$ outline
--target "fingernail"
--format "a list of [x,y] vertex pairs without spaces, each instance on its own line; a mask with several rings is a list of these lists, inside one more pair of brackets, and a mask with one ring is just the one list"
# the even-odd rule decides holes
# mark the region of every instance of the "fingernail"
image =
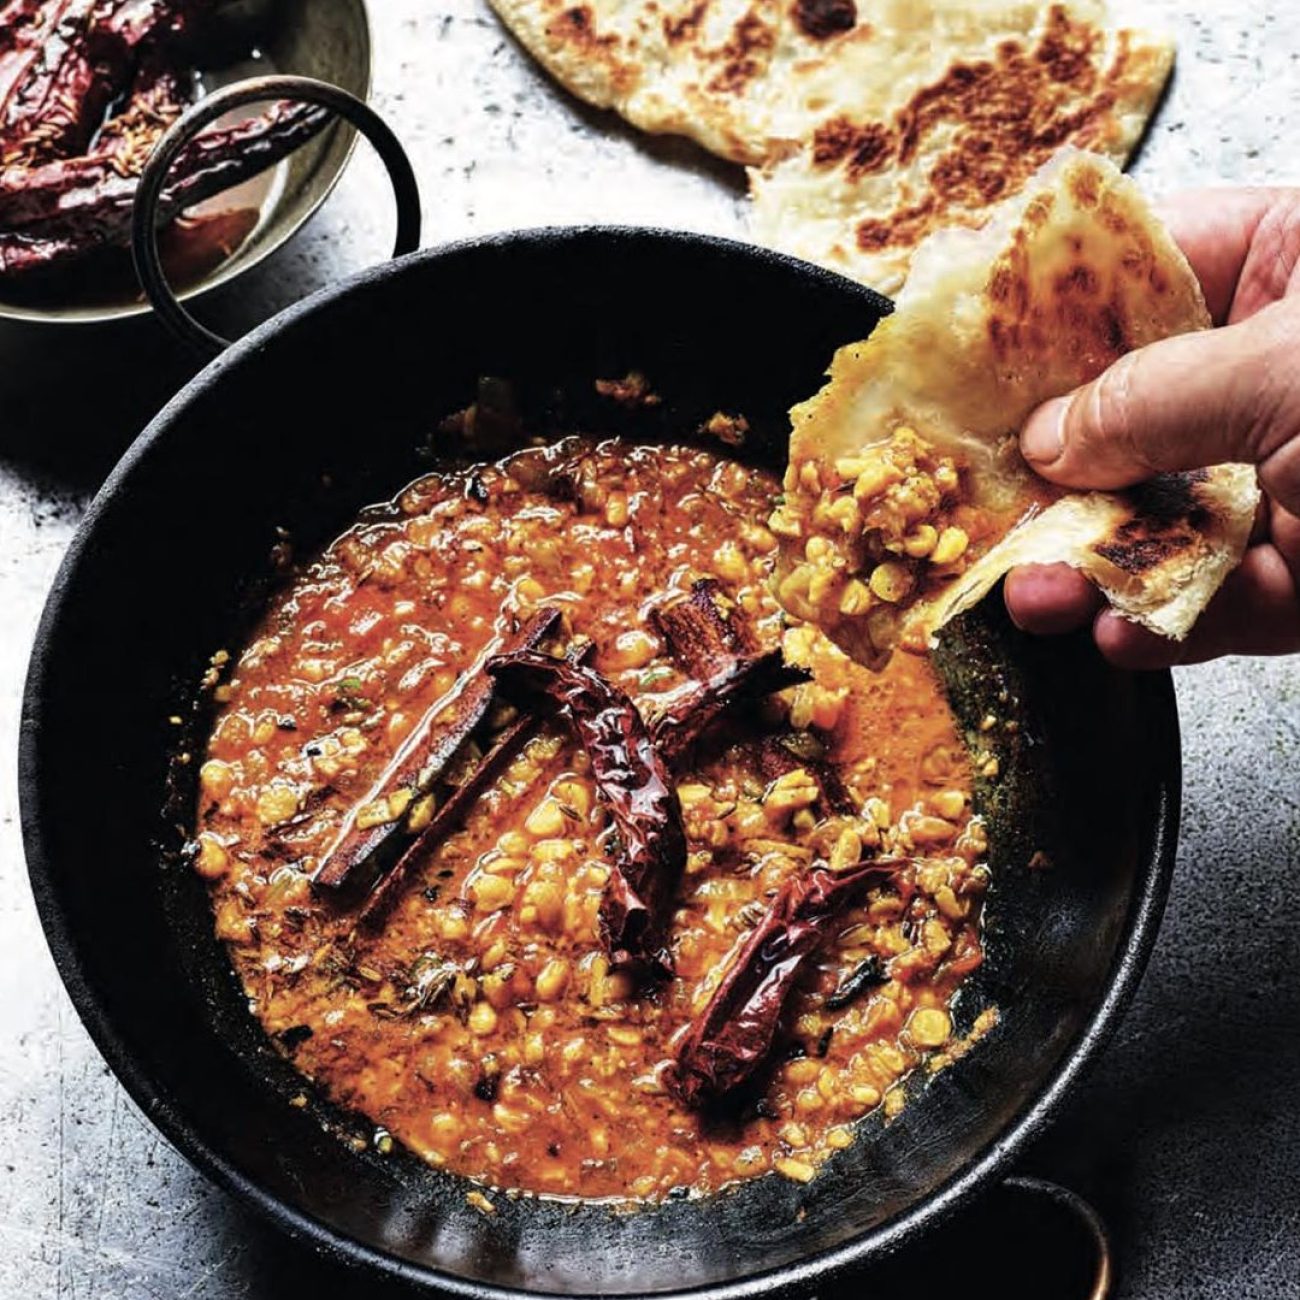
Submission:
[[1021,433],[1020,445],[1022,453],[1026,460],[1039,465],[1050,465],[1060,458],[1064,450],[1064,434],[1065,420],[1071,401],[1069,397],[1051,399],[1042,405],[1030,416]]

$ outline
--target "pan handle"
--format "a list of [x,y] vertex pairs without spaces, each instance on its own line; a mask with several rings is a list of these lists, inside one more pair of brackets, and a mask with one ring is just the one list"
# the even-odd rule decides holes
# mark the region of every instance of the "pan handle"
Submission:
[[1090,1288],[1083,1295],[1083,1300],[1107,1300],[1112,1290],[1114,1278],[1110,1237],[1103,1221],[1091,1203],[1074,1191],[1059,1184],[1040,1178],[1019,1175],[1003,1179],[1002,1187],[1048,1201],[1056,1208],[1072,1217],[1085,1234],[1095,1253],[1096,1262]]
[[349,92],[318,79],[296,76],[268,76],[243,80],[212,92],[183,114],[160,139],[143,170],[136,190],[133,213],[132,249],[138,277],[149,300],[165,326],[177,337],[199,351],[214,355],[227,347],[229,342],[197,321],[185,308],[169,284],[161,260],[158,237],[159,220],[158,207],[165,181],[178,154],[199,132],[230,110],[269,100],[290,100],[326,106],[359,130],[373,145],[390,176],[397,204],[398,220],[393,257],[411,252],[420,246],[421,207],[417,180],[409,160],[395,134],[372,108]]

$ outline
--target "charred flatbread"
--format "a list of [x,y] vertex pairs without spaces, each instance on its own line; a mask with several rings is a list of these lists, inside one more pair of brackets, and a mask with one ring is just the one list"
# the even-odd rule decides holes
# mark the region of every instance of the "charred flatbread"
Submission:
[[1122,162],[1140,138],[1173,63],[1169,42],[1110,24],[1103,0],[1046,3],[1042,0],[490,0],[499,15],[528,50],[570,91],[594,105],[613,109],[644,131],[684,134],[725,159],[752,165],[753,232],[758,239],[892,292],[902,281],[911,251],[928,232],[950,222],[977,224],[993,205],[1015,192],[1060,145],[1073,142]]
[[[854,0],[664,0],[489,0],[496,12],[531,54],[572,93],[597,107],[613,109],[642,131],[686,135],[727,160],[757,164],[769,156],[773,100],[780,97],[781,69],[803,51],[810,53],[857,23]],[[823,36],[811,37],[804,32],[806,15]]]
[[[1123,165],[1141,139],[1173,64],[1172,44],[1137,30],[1107,28],[1101,4],[962,6],[968,21],[927,42],[924,6],[890,5],[891,22],[876,27],[871,45],[826,61],[807,74],[830,107],[813,123],[800,123],[799,146],[775,153],[764,166],[752,170],[753,231],[759,241],[847,274],[888,294],[905,281],[912,252],[927,234],[947,224],[980,225],[993,205],[1016,193],[1063,144],[1087,148]],[[889,74],[871,76],[872,60]]]
[[898,645],[923,649],[946,621],[971,607],[1015,564],[1065,562],[1085,572],[1123,615],[1173,639],[1182,639],[1245,549],[1259,496],[1253,468],[1234,465],[1162,477],[1123,493],[1065,493],[1035,476],[1019,454],[1017,433],[1033,408],[1092,379],[1125,353],[1157,340],[1211,324],[1195,274],[1132,182],[1098,156],[1067,150],[1045,167],[979,231],[952,228],[937,232],[919,249],[896,311],[865,341],[839,350],[824,389],[792,411],[791,456],[783,499],[771,522],[782,543],[776,590],[788,611],[820,624],[857,659],[878,664]]

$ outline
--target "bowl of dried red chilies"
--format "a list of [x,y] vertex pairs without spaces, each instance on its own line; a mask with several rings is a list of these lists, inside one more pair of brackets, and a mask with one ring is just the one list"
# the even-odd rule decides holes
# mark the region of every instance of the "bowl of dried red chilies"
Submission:
[[[101,321],[149,312],[129,255],[132,209],[140,176],[158,141],[179,117],[213,90],[256,74],[280,73],[315,77],[365,100],[370,89],[370,23],[362,0],[0,0],[0,317],[47,322]],[[190,298],[224,283],[263,260],[294,235],[328,196],[350,158],[356,133],[319,104],[271,101],[241,109],[212,124],[171,167],[160,203],[164,223],[159,233],[163,262],[180,298]]]

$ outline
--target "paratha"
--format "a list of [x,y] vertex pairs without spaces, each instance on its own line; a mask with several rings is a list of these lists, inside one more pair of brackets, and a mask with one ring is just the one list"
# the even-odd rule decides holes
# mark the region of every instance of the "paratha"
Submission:
[[1259,496],[1252,467],[1228,466],[1160,477],[1132,492],[1067,494],[1034,475],[1019,454],[1017,432],[1034,407],[1097,376],[1123,354],[1167,336],[1210,326],[1196,275],[1132,182],[1097,155],[1066,149],[977,231],[951,227],[931,235],[919,249],[896,311],[865,341],[839,350],[824,389],[792,411],[791,461],[772,527],[782,542],[776,593],[790,613],[818,623],[857,659],[878,665],[898,644],[922,650],[946,621],[974,605],[1012,565],[1065,561],[1093,579],[1120,613],[1169,638],[1182,639],[1245,549]]
[[902,281],[910,251],[926,233],[950,220],[975,224],[991,205],[1015,191],[1061,143],[1080,143],[1122,162],[1140,137],[1173,62],[1171,45],[1133,30],[1110,30],[1103,0],[1050,4],[1042,0],[491,0],[493,7],[526,48],[568,89],[591,104],[615,110],[642,130],[686,135],[724,158],[752,165],[753,233],[758,240],[817,261],[890,292]]
[[[834,40],[845,22],[856,25],[854,0],[645,0],[489,0],[495,10],[517,38],[569,91],[597,107],[612,108],[645,132],[687,135],[723,158],[742,163],[759,163],[768,157],[773,96],[782,94],[781,68],[817,46],[820,39]],[[825,36],[806,36],[803,15],[818,15],[809,19]]]
[[898,21],[877,26],[869,56],[889,72],[874,77],[861,53],[853,58],[829,58],[807,77],[831,107],[810,127],[800,122],[799,144],[751,171],[752,231],[759,241],[842,272],[888,294],[903,284],[912,252],[926,234],[947,224],[979,225],[992,205],[1015,193],[1063,144],[1075,144],[1123,164],[1141,139],[1172,66],[1173,46],[1138,31],[1106,29],[1100,5],[982,7],[982,19],[939,39],[921,40],[916,7],[905,2],[893,5]]

